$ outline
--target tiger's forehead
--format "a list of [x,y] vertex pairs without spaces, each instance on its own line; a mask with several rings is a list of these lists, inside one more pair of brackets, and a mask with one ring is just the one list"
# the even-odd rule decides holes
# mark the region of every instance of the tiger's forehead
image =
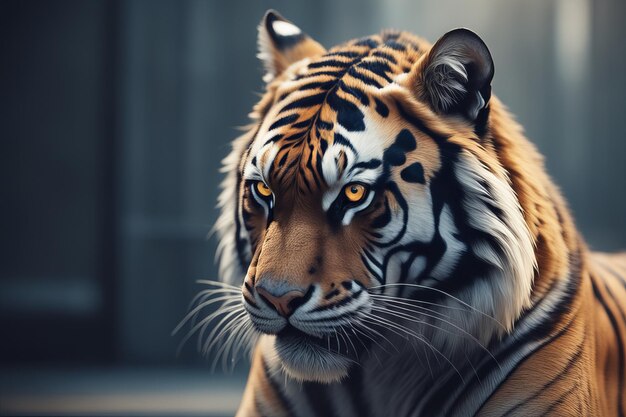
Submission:
[[251,147],[244,173],[246,179],[263,180],[276,190],[296,187],[300,190],[309,193],[332,188],[337,182],[358,179],[366,182],[379,173],[382,149],[395,135],[393,123],[385,123],[385,119],[393,118],[392,105],[385,97],[385,92],[399,75],[406,73],[429,46],[426,42],[412,35],[401,32],[385,32],[378,35],[351,41],[333,48],[324,55],[313,60],[304,60],[292,66],[275,83],[273,103],[267,112]]

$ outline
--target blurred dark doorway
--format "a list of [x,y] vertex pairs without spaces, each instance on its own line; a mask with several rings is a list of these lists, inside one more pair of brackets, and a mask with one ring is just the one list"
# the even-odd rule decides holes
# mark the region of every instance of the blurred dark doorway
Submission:
[[4,330],[0,347],[0,361],[12,364],[29,361],[109,362],[116,357],[116,251],[117,197],[115,189],[116,161],[116,120],[115,115],[118,11],[118,2],[4,2],[0,4],[1,59],[0,72],[2,147],[0,158],[3,182],[0,245],[0,327]]

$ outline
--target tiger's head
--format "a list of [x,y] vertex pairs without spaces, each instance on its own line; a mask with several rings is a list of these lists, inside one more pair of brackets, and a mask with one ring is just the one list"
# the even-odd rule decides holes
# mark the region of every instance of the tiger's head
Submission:
[[517,196],[493,139],[492,119],[505,113],[490,92],[495,67],[485,43],[470,30],[458,29],[445,34],[433,46],[409,33],[391,31],[341,44],[328,51],[276,12],[268,11],[259,27],[259,56],[266,67],[266,92],[252,113],[253,124],[247,133],[237,140],[223,167],[226,175],[220,200],[221,213],[218,223],[221,278],[241,285],[242,301],[256,330],[270,336],[275,358],[287,374],[297,379],[329,382],[341,379],[369,346],[400,336],[422,340],[450,357],[467,344],[467,334],[481,346],[506,333],[530,302],[535,263],[534,243]]

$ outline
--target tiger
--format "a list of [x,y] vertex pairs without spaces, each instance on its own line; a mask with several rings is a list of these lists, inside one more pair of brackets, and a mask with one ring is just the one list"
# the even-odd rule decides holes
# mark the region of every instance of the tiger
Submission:
[[269,10],[258,27],[258,55],[264,67],[264,92],[250,115],[251,122],[223,162],[224,177],[218,199],[219,273],[223,283],[236,287],[239,323],[246,322],[257,336],[251,348],[251,367],[237,416],[359,416],[625,416],[626,254],[592,253],[578,231],[563,196],[546,172],[542,156],[504,105],[490,92],[495,63],[483,39],[464,27],[447,32],[433,44],[407,32],[392,30],[342,43],[328,50],[279,13]]

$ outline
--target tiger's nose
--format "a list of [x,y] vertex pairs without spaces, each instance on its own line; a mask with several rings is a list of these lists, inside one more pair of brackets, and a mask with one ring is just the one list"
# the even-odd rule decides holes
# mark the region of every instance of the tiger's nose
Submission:
[[257,283],[256,289],[259,295],[269,304],[275,308],[280,315],[287,317],[293,313],[293,311],[303,304],[308,291],[295,287],[287,285],[283,282],[275,283],[271,281]]

